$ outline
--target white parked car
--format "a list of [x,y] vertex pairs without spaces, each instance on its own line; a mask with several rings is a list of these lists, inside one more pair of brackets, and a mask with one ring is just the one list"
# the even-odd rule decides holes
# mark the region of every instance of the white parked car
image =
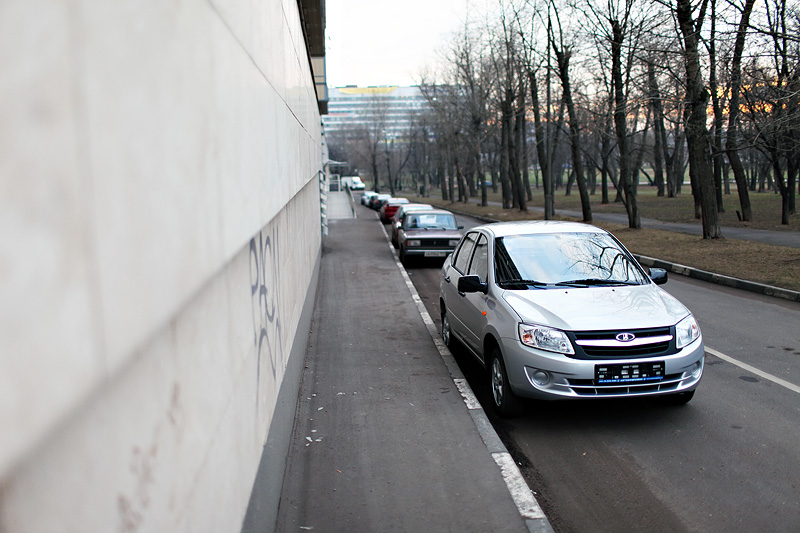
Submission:
[[341,178],[342,186],[348,188],[352,190],[365,190],[365,184],[359,176],[350,176]]

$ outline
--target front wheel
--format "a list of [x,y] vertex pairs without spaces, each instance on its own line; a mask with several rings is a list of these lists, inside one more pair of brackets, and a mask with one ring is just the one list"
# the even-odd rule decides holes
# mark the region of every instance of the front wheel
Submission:
[[490,386],[492,394],[493,406],[496,413],[503,418],[511,418],[519,415],[521,410],[521,401],[512,391],[509,384],[505,365],[499,348],[494,348],[491,355],[489,369]]
[[446,310],[442,310],[442,339],[444,343],[448,348],[452,348],[452,334],[450,326],[448,314],[447,314]]
[[408,266],[409,264],[409,259],[405,249],[401,244],[399,252],[399,257],[400,261],[404,266]]

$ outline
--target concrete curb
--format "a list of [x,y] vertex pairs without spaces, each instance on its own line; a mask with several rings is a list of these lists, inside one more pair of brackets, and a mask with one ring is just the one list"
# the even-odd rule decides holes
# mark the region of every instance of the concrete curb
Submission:
[[[718,274],[666,261],[637,254],[631,254],[644,266],[661,268],[673,273],[683,275],[697,279],[759,294],[791,301],[800,302],[800,292],[790,290],[777,287]],[[499,220],[472,214],[448,208],[451,212],[463,216],[467,216],[488,223],[500,222]]]
[[693,278],[755,293],[787,300],[800,302],[800,292],[790,290],[740,279],[710,272],[637,254],[632,254],[640,264],[650,267],[661,268],[674,273],[684,275]]

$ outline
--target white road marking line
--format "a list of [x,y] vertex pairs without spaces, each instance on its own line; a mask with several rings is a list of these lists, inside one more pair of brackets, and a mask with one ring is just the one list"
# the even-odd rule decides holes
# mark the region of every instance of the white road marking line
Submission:
[[498,452],[492,454],[495,461],[500,468],[504,479],[514,501],[522,517],[528,519],[540,519],[545,518],[545,515],[530,491],[513,459],[509,453]]
[[737,360],[727,355],[706,346],[705,351],[732,364],[750,372],[774,383],[784,387],[796,393],[800,393],[800,387],[794,384],[777,377],[745,363]]
[[470,410],[478,409],[482,408],[479,402],[465,379],[454,379],[455,384],[460,392],[465,403]]

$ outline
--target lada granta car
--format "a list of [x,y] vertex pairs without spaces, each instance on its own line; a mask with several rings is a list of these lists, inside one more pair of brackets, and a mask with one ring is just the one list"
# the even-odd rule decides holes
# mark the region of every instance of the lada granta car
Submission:
[[442,338],[448,346],[457,338],[487,369],[495,409],[502,417],[518,414],[522,406],[519,397],[542,399],[588,399],[639,396],[664,396],[669,403],[684,404],[691,399],[704,371],[704,345],[698,324],[686,307],[656,285],[667,282],[666,270],[650,269],[649,276],[618,240],[605,230],[577,222],[531,221],[489,224],[469,230],[443,265],[440,287]]

